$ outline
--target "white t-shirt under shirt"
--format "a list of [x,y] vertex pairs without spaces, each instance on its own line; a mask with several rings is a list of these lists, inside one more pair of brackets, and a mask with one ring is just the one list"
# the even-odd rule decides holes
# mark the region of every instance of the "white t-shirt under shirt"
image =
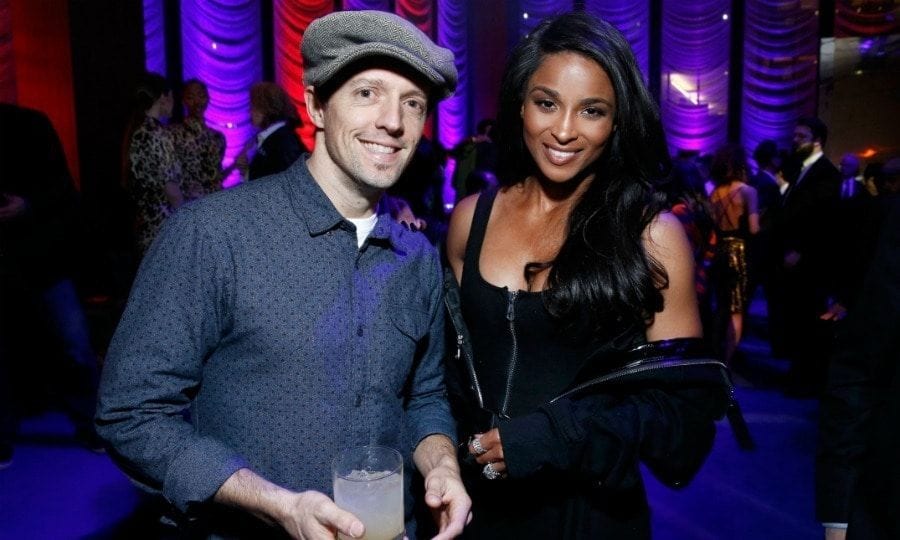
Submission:
[[356,227],[356,231],[358,248],[361,248],[365,240],[374,228],[377,222],[377,213],[373,213],[371,216],[357,219],[347,219]]

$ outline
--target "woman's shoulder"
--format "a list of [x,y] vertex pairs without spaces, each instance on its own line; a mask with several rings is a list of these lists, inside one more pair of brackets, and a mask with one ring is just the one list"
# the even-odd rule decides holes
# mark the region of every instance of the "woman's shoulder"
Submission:
[[682,221],[672,211],[662,211],[654,217],[644,230],[643,237],[645,246],[649,254],[656,259],[663,258],[669,258],[673,254],[690,253],[688,238]]
[[658,213],[650,222],[645,229],[645,234],[653,239],[680,232],[682,228],[681,222],[676,214],[673,210],[663,210]]
[[447,254],[451,261],[461,262],[465,253],[465,248],[471,228],[471,226],[480,193],[476,193],[460,200],[455,206],[450,218],[447,241]]

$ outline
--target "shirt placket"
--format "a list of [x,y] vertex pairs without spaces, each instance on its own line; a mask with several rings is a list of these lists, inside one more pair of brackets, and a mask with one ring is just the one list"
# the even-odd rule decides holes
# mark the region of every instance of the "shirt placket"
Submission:
[[[351,371],[351,401],[350,406],[351,424],[356,444],[371,444],[371,423],[367,392],[368,376],[371,360],[367,345],[370,340],[370,330],[368,316],[371,307],[367,305],[369,294],[367,272],[371,251],[365,247],[355,251],[350,283],[351,312],[350,346],[348,352],[353,369]],[[355,232],[351,232],[354,242],[355,248]]]

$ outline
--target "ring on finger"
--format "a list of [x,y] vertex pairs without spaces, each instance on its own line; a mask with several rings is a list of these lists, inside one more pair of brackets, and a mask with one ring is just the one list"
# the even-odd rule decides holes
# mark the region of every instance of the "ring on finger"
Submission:
[[478,438],[473,437],[470,443],[474,451],[474,455],[479,456],[487,452],[487,450],[483,446]]
[[502,474],[494,469],[492,463],[487,463],[484,467],[482,471],[482,475],[489,480],[494,480],[500,477]]

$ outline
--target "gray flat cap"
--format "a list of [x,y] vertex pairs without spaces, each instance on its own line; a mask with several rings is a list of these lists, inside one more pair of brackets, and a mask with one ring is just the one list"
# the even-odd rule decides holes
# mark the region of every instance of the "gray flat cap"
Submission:
[[320,86],[327,82],[346,66],[361,59],[381,56],[399,60],[419,73],[435,87],[437,96],[441,99],[451,96],[456,89],[457,75],[453,55],[448,49],[438,46],[413,24],[398,16],[382,11],[337,11],[313,21],[304,34],[301,49],[304,67],[304,81],[306,85]]

